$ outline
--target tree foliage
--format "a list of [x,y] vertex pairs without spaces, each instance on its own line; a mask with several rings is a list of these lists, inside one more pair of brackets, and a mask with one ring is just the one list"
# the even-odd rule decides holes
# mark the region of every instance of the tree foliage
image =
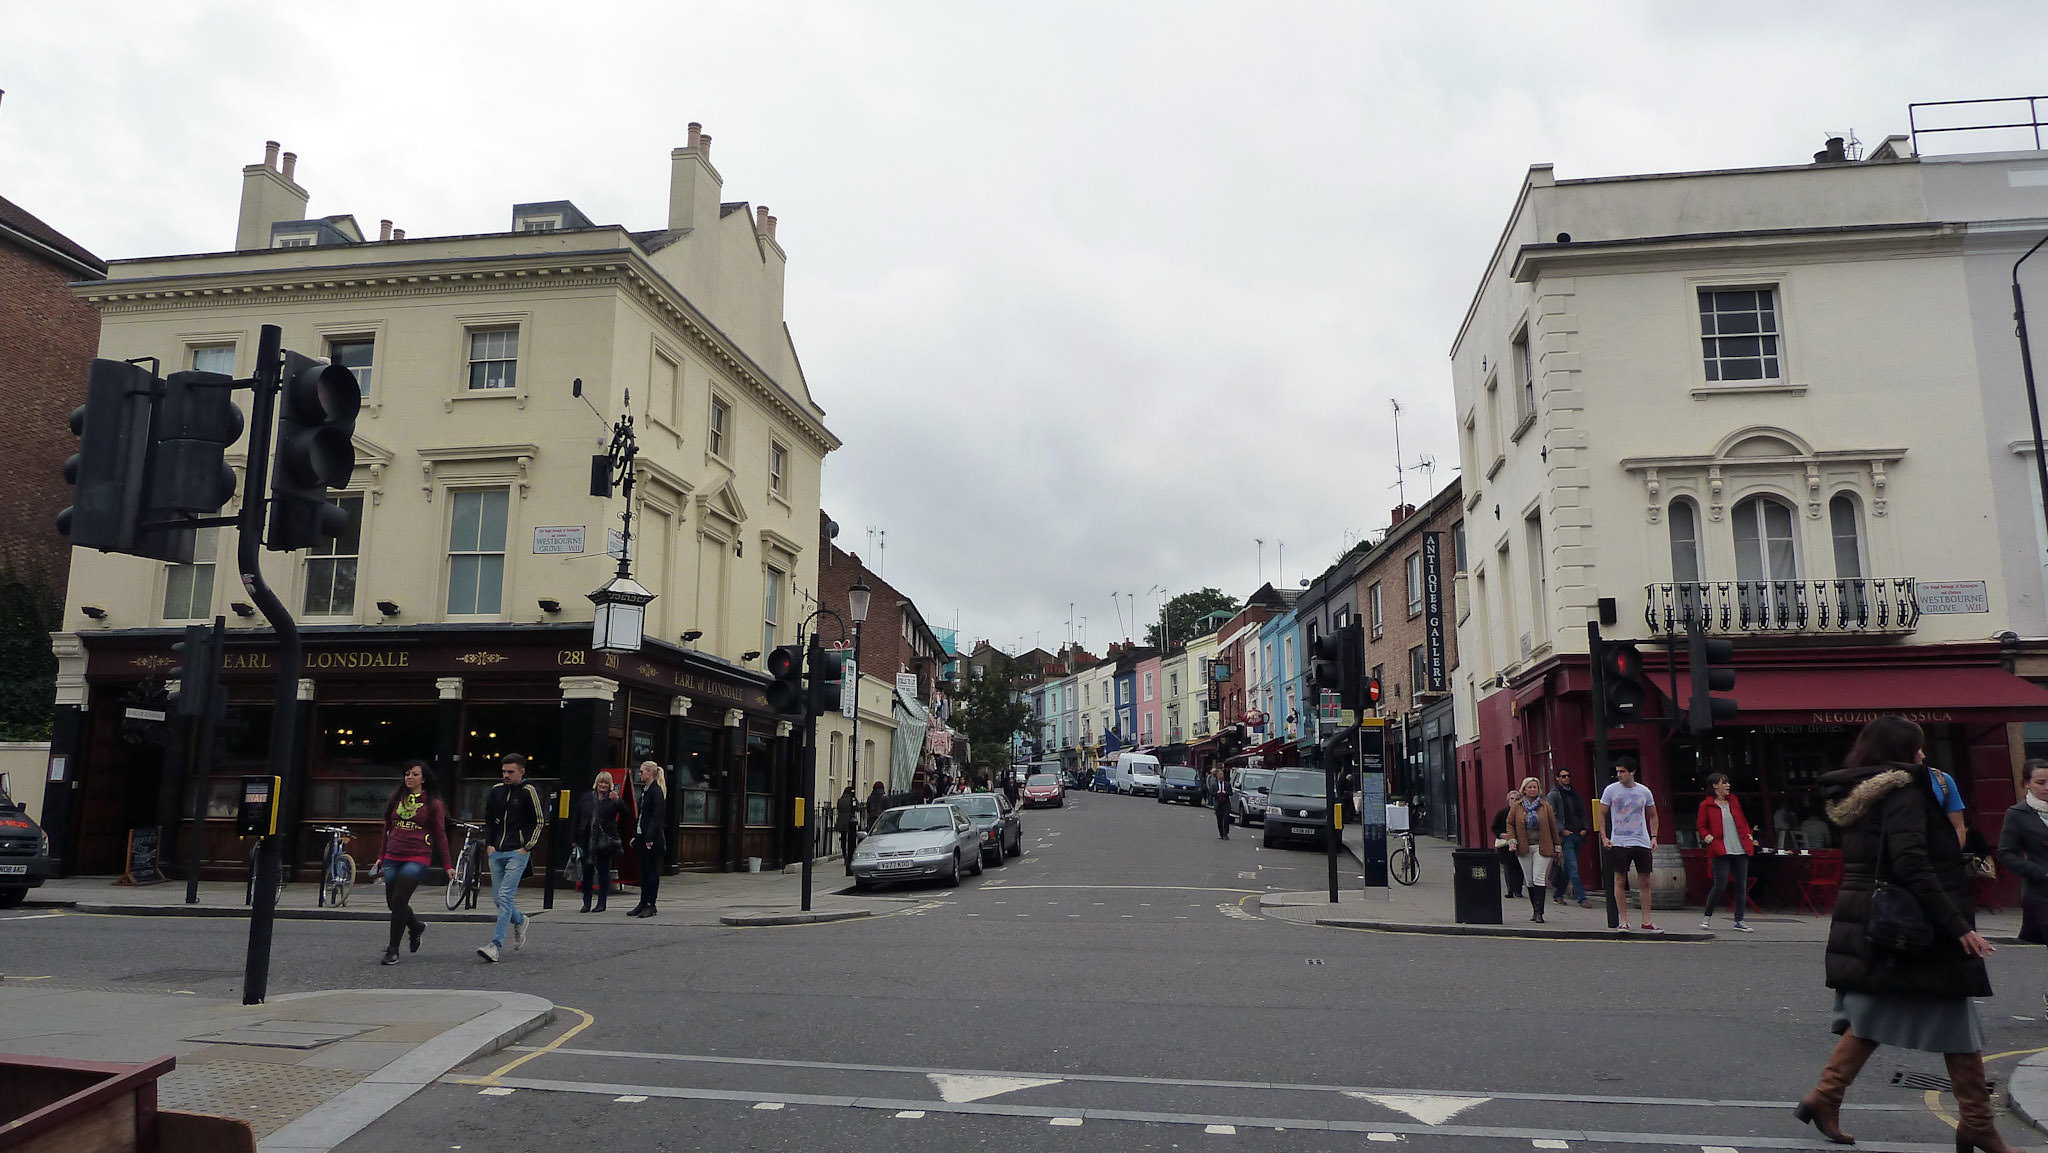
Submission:
[[1031,716],[1029,707],[1016,697],[1023,667],[1002,653],[993,653],[981,677],[969,676],[954,694],[954,723],[968,738],[972,763],[993,779],[1008,767],[1015,738],[1027,730]]
[[49,638],[61,619],[61,601],[46,584],[26,582],[9,571],[0,571],[0,741],[36,741],[49,739],[53,722],[57,662]]
[[[1183,644],[1195,636],[1196,621],[1218,610],[1234,614],[1240,606],[1238,601],[1212,586],[1171,597],[1165,604],[1165,615],[1171,641]],[[1155,648],[1160,646],[1160,623],[1156,621],[1147,626],[1146,644]]]

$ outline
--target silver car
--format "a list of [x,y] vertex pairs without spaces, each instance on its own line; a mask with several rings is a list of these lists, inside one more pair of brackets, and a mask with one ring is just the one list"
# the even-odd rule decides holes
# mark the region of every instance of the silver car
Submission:
[[979,836],[973,823],[951,805],[940,803],[892,808],[881,814],[870,833],[857,845],[851,865],[855,888],[864,891],[879,883],[937,876],[953,887],[959,885],[964,873],[981,874],[983,867]]

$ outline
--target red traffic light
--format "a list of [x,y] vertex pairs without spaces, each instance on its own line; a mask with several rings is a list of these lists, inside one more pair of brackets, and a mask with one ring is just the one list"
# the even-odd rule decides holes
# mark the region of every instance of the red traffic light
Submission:
[[1630,642],[1608,642],[1602,647],[1601,662],[1602,672],[1609,677],[1632,681],[1640,678],[1644,670],[1643,658],[1637,646]]
[[800,663],[799,650],[792,646],[779,646],[771,651],[765,664],[766,671],[772,676],[778,679],[783,679],[796,674]]

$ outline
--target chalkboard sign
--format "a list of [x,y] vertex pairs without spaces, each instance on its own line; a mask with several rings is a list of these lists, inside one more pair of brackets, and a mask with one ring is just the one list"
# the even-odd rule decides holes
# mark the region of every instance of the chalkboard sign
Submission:
[[156,827],[132,829],[129,835],[125,869],[120,884],[154,884],[164,880],[159,864],[160,829]]

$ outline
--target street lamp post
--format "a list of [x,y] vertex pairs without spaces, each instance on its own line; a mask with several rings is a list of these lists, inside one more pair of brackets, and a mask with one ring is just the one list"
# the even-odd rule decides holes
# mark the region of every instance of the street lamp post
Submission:
[[623,492],[622,539],[616,574],[588,596],[594,605],[592,650],[619,653],[639,652],[643,638],[646,605],[656,596],[630,576],[632,499],[635,482],[637,449],[631,416],[629,412],[618,417],[608,455],[593,460],[592,495],[608,496],[615,483]]
[[[859,694],[862,674],[861,657],[861,642],[862,628],[870,607],[872,589],[857,575],[855,584],[848,590],[849,615],[853,624],[853,665],[851,713],[852,722],[849,755],[849,782],[854,785],[857,801],[855,811],[856,824],[864,795],[859,788]],[[843,839],[846,875],[851,875],[851,863],[854,844],[853,830],[848,829]]]

